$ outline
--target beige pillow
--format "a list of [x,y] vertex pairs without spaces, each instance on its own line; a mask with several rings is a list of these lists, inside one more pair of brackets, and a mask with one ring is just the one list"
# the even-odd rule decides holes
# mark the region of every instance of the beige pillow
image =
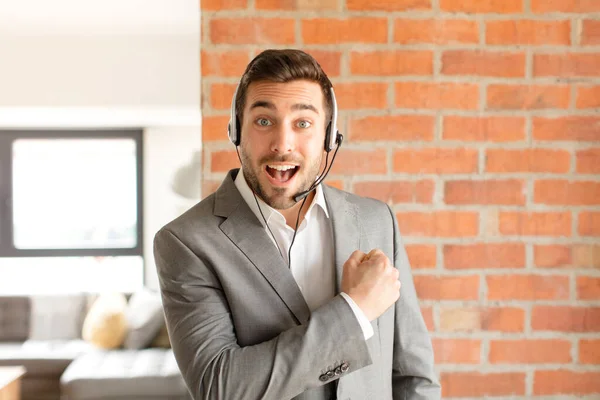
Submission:
[[171,348],[171,345],[166,324],[163,320],[163,323],[157,335],[153,340],[150,345],[150,347],[163,348]]
[[82,338],[87,341],[98,347],[106,349],[112,349],[120,347],[122,345],[127,333],[127,322],[125,312],[127,305],[127,301],[124,295],[119,293],[107,293],[101,295],[96,299],[85,318],[82,331]]
[[125,314],[127,320],[128,332],[123,344],[124,348],[129,349],[142,349],[149,345],[153,339],[158,333],[164,321],[164,316],[160,294],[158,292],[145,288],[134,293],[129,300]]

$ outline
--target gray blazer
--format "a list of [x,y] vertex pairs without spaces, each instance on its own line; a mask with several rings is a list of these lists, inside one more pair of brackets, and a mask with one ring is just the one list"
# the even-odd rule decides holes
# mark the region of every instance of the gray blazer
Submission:
[[419,308],[406,253],[402,245],[395,217],[385,203],[360,197],[326,186],[324,192],[332,221],[335,247],[336,293],[340,291],[343,264],[355,249],[368,252],[373,248],[381,248],[400,271],[402,285],[400,299],[372,324],[375,335],[365,342],[362,331],[349,305],[339,294],[328,303],[311,313],[290,271],[258,219],[242,198],[234,184],[238,170],[232,170],[217,191],[160,230],[154,238],[154,251],[168,330],[178,365],[194,399],[302,399],[305,391],[337,380],[337,399],[440,399],[440,387],[435,374],[431,342]]

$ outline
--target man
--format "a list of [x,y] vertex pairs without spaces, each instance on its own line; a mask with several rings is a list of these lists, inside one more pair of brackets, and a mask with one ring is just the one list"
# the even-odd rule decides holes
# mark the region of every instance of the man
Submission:
[[239,153],[242,170],[231,170],[218,190],[156,233],[154,250],[168,329],[176,359],[194,399],[300,399],[305,400],[354,399],[439,399],[440,389],[433,367],[433,356],[429,336],[420,313],[407,258],[392,211],[383,203],[320,185],[343,139],[336,129],[337,108],[331,83],[314,58],[299,50],[268,50],[258,55],[246,68],[233,100],[229,136]]

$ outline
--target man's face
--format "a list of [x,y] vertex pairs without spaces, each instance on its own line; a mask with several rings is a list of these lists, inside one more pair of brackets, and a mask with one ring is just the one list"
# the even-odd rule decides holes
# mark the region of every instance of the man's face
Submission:
[[324,151],[325,123],[325,113],[323,93],[318,83],[304,80],[298,80],[286,83],[275,83],[266,81],[254,82],[248,86],[241,130],[241,153],[244,175],[251,189],[269,205],[275,209],[284,210],[292,207],[295,203],[293,196],[309,188],[318,175]]

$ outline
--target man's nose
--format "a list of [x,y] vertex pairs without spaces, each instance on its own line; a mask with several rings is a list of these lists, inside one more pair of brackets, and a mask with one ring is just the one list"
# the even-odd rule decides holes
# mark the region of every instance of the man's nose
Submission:
[[273,135],[271,147],[271,151],[277,153],[284,154],[292,152],[294,148],[294,133],[293,129],[286,124],[282,124],[274,131]]

